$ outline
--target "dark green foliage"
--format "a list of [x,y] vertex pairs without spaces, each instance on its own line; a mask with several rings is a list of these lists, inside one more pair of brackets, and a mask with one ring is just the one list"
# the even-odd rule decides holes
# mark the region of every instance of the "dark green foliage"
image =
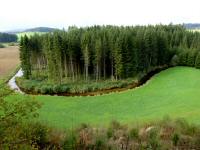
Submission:
[[[32,125],[28,126],[27,127],[25,122],[32,118],[32,119],[38,116],[37,109],[41,107],[39,103],[35,101],[30,99],[31,98],[27,97],[26,96],[24,100],[9,101],[5,100],[5,97],[9,95],[12,92],[5,88],[1,85],[2,91],[1,89],[0,100],[0,149],[21,149],[25,147],[27,147],[27,149],[31,149],[31,145],[33,141],[32,140],[31,141],[32,137],[38,139],[38,134],[30,134],[30,131],[32,131]],[[46,134],[42,135],[40,133],[40,136],[46,136]],[[38,124],[37,127],[39,127]]]
[[176,146],[177,146],[180,138],[178,133],[174,133],[174,135],[172,137],[173,145]]
[[129,137],[134,140],[135,140],[139,138],[139,129],[138,128],[134,128],[130,130]]
[[180,53],[179,58],[179,64],[183,66],[187,66],[188,56],[188,51],[186,50],[184,50]]
[[[36,35],[28,39],[25,36],[21,41],[21,56],[26,56],[31,62],[31,71],[36,70],[39,72],[43,72],[44,70],[48,70],[48,80],[57,83],[61,83],[65,77],[74,81],[79,79],[83,76],[86,81],[89,79],[96,79],[96,81],[103,79],[107,77],[118,79],[136,76],[139,71],[147,71],[151,68],[161,65],[166,64],[165,59],[158,61],[158,51],[162,51],[163,55],[167,54],[169,49],[166,47],[167,39],[162,36],[163,35],[155,30],[162,30],[163,34],[167,34],[167,28],[172,28],[167,26],[129,27],[105,26],[93,26],[95,27],[82,28],[70,27],[67,32],[59,31],[49,34],[40,36]],[[25,57],[21,57],[22,66],[29,62],[24,60]],[[26,78],[28,78],[30,73],[25,73]],[[29,53],[25,52],[28,47]],[[25,71],[28,68],[24,67]]]
[[71,150],[76,149],[77,142],[77,138],[73,130],[72,133],[67,135],[63,144],[63,149],[66,150]]
[[189,51],[188,54],[187,66],[189,66],[194,67],[195,65],[196,58],[197,54],[198,51],[195,49],[193,49]]
[[0,33],[0,42],[8,43],[9,42],[17,42],[17,35],[13,34],[4,33]]
[[25,36],[21,38],[20,43],[20,54],[21,66],[23,70],[24,76],[27,79],[29,79],[31,75],[31,53],[30,49],[31,51],[30,47],[31,45],[29,41],[27,36],[25,34]]
[[113,80],[115,81],[109,80],[99,80],[97,83],[96,80],[92,80],[88,81],[80,80],[76,82],[70,81],[69,80],[67,84],[55,84],[49,83],[45,80],[30,80],[32,79],[27,80],[23,78],[17,78],[16,81],[20,88],[25,90],[27,93],[31,93],[50,94],[67,93],[76,94],[74,93],[79,93],[94,92],[98,90],[100,91],[102,90],[116,88],[122,88],[127,86],[133,83],[135,80],[131,78],[125,79],[123,79],[119,81]]
[[199,69],[200,69],[200,52],[198,52],[198,53],[195,60],[195,67]]
[[161,145],[158,131],[160,131],[155,128],[154,128],[150,130],[148,134],[148,142],[147,147],[153,150],[157,150],[161,148]]
[[135,77],[139,74],[144,74],[157,67],[161,66],[165,66],[170,64],[174,65],[183,65],[194,66],[196,64],[196,55],[200,47],[199,41],[200,37],[200,33],[187,31],[183,26],[175,25],[157,25],[155,26],[134,26],[136,27],[129,26],[125,27],[111,26],[96,26],[83,28],[69,27],[68,31],[55,31],[55,32],[39,36],[35,35],[29,38],[26,37],[22,38],[20,46],[20,56],[25,78],[29,78],[33,77],[32,72],[36,70],[38,80],[44,72],[47,72],[46,77],[50,83],[60,84],[67,81],[71,81],[75,82],[83,79],[88,82],[90,80],[100,81],[108,78],[115,79],[122,79],[131,77]]
[[4,45],[0,43],[0,48],[4,48],[5,46]]

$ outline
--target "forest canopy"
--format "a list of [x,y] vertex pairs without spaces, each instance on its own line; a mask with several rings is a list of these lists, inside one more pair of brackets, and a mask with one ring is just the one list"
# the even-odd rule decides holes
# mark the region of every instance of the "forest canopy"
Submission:
[[24,72],[24,77],[28,79],[35,77],[39,79],[42,77],[46,79],[50,82],[60,84],[67,80],[76,81],[80,79],[87,81],[91,79],[98,81],[104,79],[123,79],[136,76],[141,73],[146,73],[157,67],[169,65],[184,65],[200,67],[200,33],[188,31],[182,25],[157,25],[155,26],[96,26],[81,28],[73,27],[69,27],[67,31],[57,31],[43,35],[36,35],[29,37],[25,36],[21,38],[20,47],[20,56],[22,68]]

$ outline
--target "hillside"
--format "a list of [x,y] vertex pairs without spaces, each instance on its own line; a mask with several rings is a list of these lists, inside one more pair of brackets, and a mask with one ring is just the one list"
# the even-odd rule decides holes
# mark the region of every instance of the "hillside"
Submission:
[[45,27],[37,27],[35,28],[27,29],[22,32],[52,32],[59,29],[54,28],[46,27]]
[[36,28],[23,29],[19,29],[7,31],[5,31],[5,33],[14,34],[24,33],[29,32],[38,32],[36,33],[40,32],[44,32],[42,33],[48,32],[52,32],[59,29],[54,28],[46,27],[34,27]]

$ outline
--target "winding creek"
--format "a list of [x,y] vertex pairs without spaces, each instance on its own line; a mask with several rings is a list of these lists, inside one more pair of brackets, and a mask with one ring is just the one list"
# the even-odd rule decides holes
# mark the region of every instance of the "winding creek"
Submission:
[[[141,78],[140,79],[138,82],[135,82],[131,84],[126,87],[120,88],[115,88],[99,90],[91,92],[81,93],[62,93],[52,94],[50,95],[65,96],[92,96],[106,94],[113,92],[119,92],[124,91],[130,89],[131,89],[142,86],[144,84],[149,80],[156,74],[163,70],[165,70],[169,68],[169,66],[161,66],[163,67],[158,67],[155,69],[151,71]],[[33,95],[42,94],[40,93],[35,93],[21,89],[19,87],[16,83],[16,77],[21,77],[23,76],[23,72],[21,68],[9,81],[8,84],[11,89],[18,93],[24,94],[24,93]]]
[[24,94],[25,93],[21,91],[21,90],[16,83],[16,77],[22,77],[23,76],[23,72],[22,69],[19,69],[17,73],[8,81],[8,84],[10,88],[11,89],[18,93]]

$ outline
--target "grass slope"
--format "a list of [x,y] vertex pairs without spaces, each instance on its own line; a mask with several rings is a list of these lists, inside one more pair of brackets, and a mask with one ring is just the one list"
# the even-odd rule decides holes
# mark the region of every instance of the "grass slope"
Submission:
[[[163,116],[168,115],[173,118],[178,118],[183,117],[188,121],[196,123],[200,123],[200,70],[192,68],[186,67],[176,67],[163,71],[156,75],[147,83],[141,87],[123,92],[119,93],[112,93],[107,95],[90,97],[68,97],[46,96],[34,96],[35,99],[42,102],[43,105],[40,111],[40,115],[39,120],[47,123],[52,126],[61,127],[61,128],[66,127],[70,128],[81,124],[82,123],[88,123],[93,125],[102,126],[106,125],[112,120],[117,120],[121,122],[130,124],[134,122],[147,122],[153,120],[158,120],[163,118]],[[16,95],[10,98],[23,97],[20,95]]]

